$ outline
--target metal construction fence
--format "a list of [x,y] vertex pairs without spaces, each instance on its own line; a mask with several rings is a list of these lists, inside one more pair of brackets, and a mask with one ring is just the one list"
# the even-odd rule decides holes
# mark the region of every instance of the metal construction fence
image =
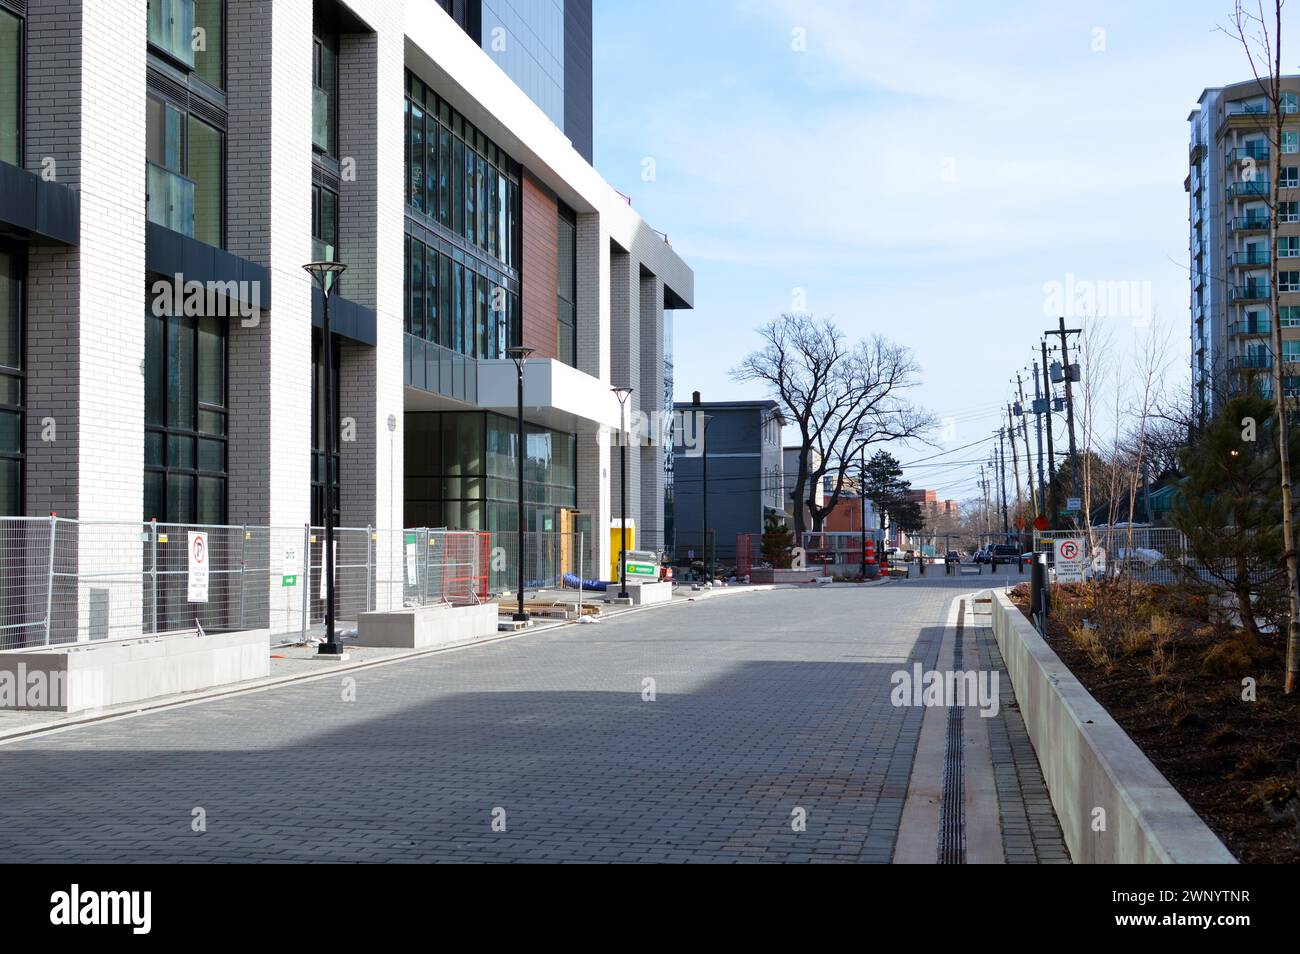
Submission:
[[[1104,572],[1111,576],[1121,576],[1152,583],[1172,583],[1184,578],[1187,573],[1204,576],[1204,569],[1191,553],[1185,536],[1174,527],[1093,527],[1090,542],[1085,548],[1091,557],[1096,557],[1099,550],[1104,552]],[[1054,539],[1080,536],[1087,542],[1089,534],[1083,529],[1052,531],[1035,531],[1033,545],[1035,551],[1053,552]],[[1101,573],[1100,564],[1094,572]]]
[[[324,528],[81,521],[51,516],[46,518],[0,518],[0,650],[202,629],[205,633],[267,628],[277,643],[304,639],[324,622]],[[456,604],[480,602],[515,585],[515,535],[502,534],[513,546],[493,548],[491,533],[424,528],[391,529],[345,527],[335,529],[335,603],[339,621],[355,621],[359,613],[446,602]],[[571,563],[576,571],[583,548],[578,534],[525,534],[526,570],[541,585],[560,585],[560,575]],[[196,541],[205,567],[205,593],[190,592]]]

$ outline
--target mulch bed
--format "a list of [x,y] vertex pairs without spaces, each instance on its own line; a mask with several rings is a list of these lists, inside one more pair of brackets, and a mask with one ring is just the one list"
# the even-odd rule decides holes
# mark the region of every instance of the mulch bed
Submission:
[[[1287,697],[1283,692],[1283,637],[1265,636],[1252,648],[1226,623],[1212,621],[1206,599],[1171,588],[1137,584],[1130,599],[1123,584],[1057,586],[1047,636],[1050,646],[1240,861],[1250,863],[1300,863],[1300,690]],[[1023,584],[1012,590],[1012,599],[1028,617],[1029,586]],[[1255,702],[1243,701],[1243,678],[1255,679]],[[1146,639],[1155,616],[1160,639]],[[1096,629],[1089,633],[1080,626],[1085,617]]]

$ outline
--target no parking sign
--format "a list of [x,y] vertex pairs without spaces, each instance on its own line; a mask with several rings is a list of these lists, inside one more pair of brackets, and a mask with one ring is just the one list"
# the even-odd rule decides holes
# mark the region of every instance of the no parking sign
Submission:
[[1082,537],[1073,536],[1058,538],[1054,541],[1054,563],[1057,582],[1082,582],[1085,562],[1084,552],[1085,548]]
[[188,587],[187,598],[188,602],[203,603],[208,602],[209,556],[208,549],[208,533],[201,531],[189,531],[187,543],[188,555]]

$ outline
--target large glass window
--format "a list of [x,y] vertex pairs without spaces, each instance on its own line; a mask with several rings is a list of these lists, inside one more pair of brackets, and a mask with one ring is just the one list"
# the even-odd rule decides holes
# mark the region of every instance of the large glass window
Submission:
[[23,466],[23,358],[24,344],[22,279],[25,267],[20,252],[0,247],[0,516],[21,516],[23,504],[22,486]]
[[404,328],[408,334],[440,345],[471,357],[484,358],[502,358],[505,347],[520,342],[518,296],[496,280],[452,259],[414,236],[407,235],[405,242],[405,267]]
[[576,220],[573,213],[564,206],[560,206],[557,218],[557,335],[559,360],[571,366],[576,366]]
[[223,244],[224,200],[224,137],[221,132],[174,104],[155,96],[149,96],[147,102],[147,213],[150,221],[217,247]]
[[22,24],[18,17],[0,9],[0,161],[15,165],[21,165],[21,120],[23,59],[22,50]]
[[171,62],[190,69],[213,88],[224,89],[224,0],[148,0],[148,41],[155,51],[164,54]]
[[312,196],[312,213],[313,259],[317,261],[336,261],[338,236],[338,195],[331,189],[318,185],[313,185]]
[[408,73],[405,109],[406,161],[406,198],[410,214],[422,223],[448,229],[484,258],[485,262],[517,269],[517,230],[520,196],[518,185],[519,168],[505,153],[412,74]]
[[313,148],[332,156],[337,156],[338,94],[338,34],[323,32],[314,37],[313,79]]
[[[486,412],[425,412],[406,414],[406,526],[445,526],[452,529],[514,530],[517,525],[518,481],[518,438],[514,419]],[[525,530],[558,531],[560,509],[576,507],[576,436],[525,423]]]
[[217,524],[225,523],[227,458],[226,327],[224,319],[158,315],[146,310],[145,375],[145,485],[143,518],[171,522]]

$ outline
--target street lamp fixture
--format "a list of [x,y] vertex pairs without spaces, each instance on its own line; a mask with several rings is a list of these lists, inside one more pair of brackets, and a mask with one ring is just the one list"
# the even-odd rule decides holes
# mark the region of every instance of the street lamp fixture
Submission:
[[632,387],[621,386],[611,388],[620,403],[620,487],[621,514],[620,567],[620,599],[629,599],[626,583],[627,541],[626,507],[627,439],[627,431],[625,415],[627,401],[633,392]]
[[333,420],[334,398],[332,331],[330,313],[330,299],[339,278],[348,266],[334,261],[314,261],[303,266],[320,289],[323,297],[323,380],[325,425],[324,508],[325,533],[323,558],[326,596],[325,615],[325,638],[318,648],[318,656],[343,656],[344,648],[336,637],[335,616],[334,506],[336,477],[334,465],[337,422]]
[[517,454],[518,459],[517,482],[517,610],[511,617],[515,622],[529,622],[529,615],[525,610],[524,536],[525,516],[524,500],[525,496],[525,448],[524,425],[524,373],[526,361],[535,349],[524,347],[510,347],[506,349],[507,357],[514,362],[517,372]]

